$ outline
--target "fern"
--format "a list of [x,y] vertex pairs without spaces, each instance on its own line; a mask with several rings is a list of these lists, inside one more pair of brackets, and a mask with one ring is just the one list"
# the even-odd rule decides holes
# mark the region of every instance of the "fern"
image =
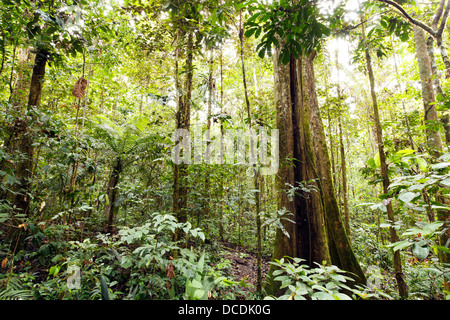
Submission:
[[2,287],[0,287],[0,300],[32,300],[34,296],[32,290],[23,288],[23,285],[20,279],[15,277],[11,277],[7,283],[4,283]]
[[4,291],[0,291],[0,300],[32,300],[34,296],[32,291],[27,289],[20,290],[8,289]]

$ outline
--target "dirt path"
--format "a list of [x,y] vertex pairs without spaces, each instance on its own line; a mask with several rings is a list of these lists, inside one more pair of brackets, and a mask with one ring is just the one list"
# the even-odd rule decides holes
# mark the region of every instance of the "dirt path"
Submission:
[[[257,281],[257,256],[255,253],[249,252],[243,247],[238,246],[228,243],[222,243],[221,246],[223,251],[222,258],[230,260],[231,264],[230,274],[230,278],[235,281],[239,281],[248,277],[245,281],[249,286],[248,290],[255,293]],[[270,265],[268,259],[263,259],[262,264],[262,274],[263,280],[269,269]]]

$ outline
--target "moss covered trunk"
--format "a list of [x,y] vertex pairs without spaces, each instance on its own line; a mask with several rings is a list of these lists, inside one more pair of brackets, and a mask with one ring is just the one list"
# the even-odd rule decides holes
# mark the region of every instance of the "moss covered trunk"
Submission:
[[366,278],[358,262],[351,246],[342,221],[339,207],[334,188],[331,167],[331,163],[326,142],[325,132],[320,113],[315,85],[315,78],[313,62],[314,56],[313,54],[309,58],[304,60],[304,74],[306,87],[305,92],[308,96],[308,113],[316,161],[317,174],[323,201],[328,243],[331,261],[331,263],[346,271],[350,272],[356,284],[366,284]]
[[[326,237],[321,196],[314,188],[305,191],[311,184],[317,187],[316,182],[312,181],[315,177],[315,160],[308,118],[304,101],[305,95],[302,91],[305,87],[302,83],[302,59],[291,58],[289,63],[285,65],[280,63],[278,59],[281,50],[277,48],[274,57],[274,80],[275,102],[277,114],[277,127],[279,131],[279,154],[280,164],[277,176],[278,210],[285,210],[294,216],[286,216],[296,222],[294,223],[287,220],[282,221],[283,229],[277,229],[273,254],[273,259],[279,259],[285,256],[294,257],[299,257],[306,260],[305,263],[312,266],[314,262],[321,263],[329,260],[328,246]],[[275,295],[279,293],[279,282],[273,280],[272,275],[275,268],[270,268],[265,287],[267,293]],[[291,187],[295,188],[296,192],[292,193]]]

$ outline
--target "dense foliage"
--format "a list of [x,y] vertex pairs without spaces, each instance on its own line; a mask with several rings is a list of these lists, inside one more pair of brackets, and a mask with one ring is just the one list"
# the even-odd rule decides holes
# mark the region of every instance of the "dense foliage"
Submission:
[[[435,41],[434,75],[428,80],[435,85],[435,98],[429,105],[436,107],[438,118],[430,121],[424,104],[412,18],[430,27],[442,1],[423,3],[410,1],[394,2],[409,13],[411,20],[386,1],[356,1],[158,0],[92,1],[0,0],[0,299],[111,299],[339,299],[400,299],[394,275],[394,251],[400,254],[410,299],[450,299],[449,233],[450,179],[449,80],[442,48],[448,47],[448,26]],[[257,177],[251,161],[244,164],[193,162],[184,176],[174,182],[173,149],[177,142],[173,134],[182,117],[179,106],[189,104],[190,127],[201,134],[256,128],[277,129],[274,84],[274,51],[283,44],[278,63],[284,64],[303,55],[314,55],[315,84],[330,157],[334,188],[351,246],[368,280],[367,286],[351,286],[352,278],[337,266],[321,261],[310,267],[299,257],[271,259],[276,232],[293,219],[289,212],[278,207],[279,193],[276,174]],[[382,192],[382,160],[378,151],[366,60],[371,53],[389,181],[389,193]],[[232,272],[246,255],[258,255],[260,260],[251,260],[251,270],[270,265],[278,268],[273,275],[284,291],[278,296],[267,295],[257,276]],[[186,221],[179,220],[173,201],[177,182],[186,187]],[[289,185],[289,195],[320,193],[313,181],[302,181],[296,186]],[[432,129],[443,138],[439,155],[430,146],[428,134]],[[39,57],[45,57],[41,80],[36,80]],[[38,89],[38,103],[30,103],[34,89]],[[394,208],[393,221],[386,214],[388,204]],[[392,229],[398,233],[399,241],[391,242]],[[209,147],[210,139],[203,139],[201,147]]]

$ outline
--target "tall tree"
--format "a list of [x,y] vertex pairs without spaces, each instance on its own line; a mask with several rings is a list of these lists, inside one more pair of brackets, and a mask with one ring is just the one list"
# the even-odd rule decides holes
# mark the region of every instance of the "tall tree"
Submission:
[[[368,74],[370,86],[370,90],[372,101],[374,123],[376,134],[376,140],[380,162],[380,175],[383,180],[382,183],[383,193],[388,196],[390,182],[386,160],[386,154],[384,150],[384,144],[381,124],[379,114],[378,102],[375,87],[375,80],[372,67],[372,60],[369,48],[369,44],[366,40],[365,25],[363,18],[361,16],[361,38],[364,48],[366,64],[366,69]],[[394,252],[394,262],[395,276],[397,283],[400,296],[404,298],[408,297],[408,289],[402,269],[402,263],[400,253],[398,250]],[[395,222],[394,213],[391,201],[387,201],[386,208],[389,221]],[[399,240],[397,233],[393,226],[389,227],[390,235],[390,240],[392,244]]]
[[446,69],[447,76],[450,76],[450,58],[448,55],[445,45],[443,41],[443,31],[447,22],[448,17],[450,13],[450,0],[448,1],[444,11],[441,13],[443,4],[444,3],[440,2],[435,17],[438,21],[442,14],[441,22],[438,27],[433,18],[432,27],[415,18],[413,14],[408,14],[407,12],[401,4],[391,0],[375,0],[389,5],[397,9],[400,14],[413,25],[421,29],[426,32],[436,40],[436,43],[440,51],[441,57]]
[[423,106],[424,106],[424,120],[427,127],[426,131],[427,145],[430,153],[436,157],[440,155],[442,151],[442,142],[439,130],[436,126],[437,115],[433,85],[432,74],[433,74],[424,31],[416,25],[413,26],[414,33],[414,37],[416,48],[416,54],[418,63],[421,82]]
[[[18,141],[19,139],[18,151],[23,154],[23,158],[18,162],[16,176],[19,181],[17,191],[14,197],[14,203],[21,213],[28,214],[31,198],[30,191],[34,149],[33,144],[33,132],[29,128],[30,123],[25,122],[19,119],[17,121],[21,122],[21,125],[16,126],[16,128],[22,128],[16,132]],[[27,106],[29,110],[33,107],[39,108],[40,104],[44,77],[45,73],[45,69],[49,55],[48,51],[42,48],[38,48],[35,58],[31,80],[30,88]]]
[[[329,253],[325,227],[324,212],[320,193],[316,191],[317,185],[312,181],[317,178],[314,152],[308,117],[306,99],[308,99],[303,81],[303,66],[306,56],[296,59],[293,55],[286,65],[279,62],[281,49],[277,48],[274,56],[275,92],[275,101],[277,112],[277,127],[279,131],[280,143],[280,171],[277,176],[278,180],[279,196],[278,208],[292,213],[295,224],[285,219],[284,230],[277,229],[273,258],[278,259],[285,256],[305,258],[307,264],[311,265],[315,262],[329,261]],[[269,270],[269,281],[266,290],[274,295],[278,289],[278,284],[270,280],[270,276],[274,269]],[[295,190],[291,199],[287,194],[289,186]]]
[[331,163],[325,136],[325,130],[323,125],[315,86],[314,61],[315,54],[311,54],[309,58],[304,60],[304,75],[306,87],[305,90],[308,97],[308,112],[314,146],[314,151],[316,159],[318,182],[319,180],[321,190],[325,214],[326,227],[331,263],[348,272],[354,279],[356,284],[366,284],[366,278],[352,248],[342,220],[338,202],[336,196],[333,180]]
[[[175,40],[176,42],[175,55],[175,82],[176,92],[178,96],[177,102],[176,125],[176,129],[190,130],[190,116],[193,80],[194,36],[194,30],[190,20],[194,18],[195,12],[190,11],[196,8],[189,3],[178,1],[174,4],[176,32]],[[173,177],[174,181],[173,196],[173,211],[176,215],[179,222],[186,222],[187,220],[188,174],[188,164],[184,162],[179,163],[175,163]],[[185,76],[184,87],[181,86],[180,79],[179,60],[184,52],[185,59]],[[179,241],[182,235],[182,229],[176,235]],[[187,38],[185,46],[181,46],[183,38]],[[187,150],[182,151],[187,153]]]

